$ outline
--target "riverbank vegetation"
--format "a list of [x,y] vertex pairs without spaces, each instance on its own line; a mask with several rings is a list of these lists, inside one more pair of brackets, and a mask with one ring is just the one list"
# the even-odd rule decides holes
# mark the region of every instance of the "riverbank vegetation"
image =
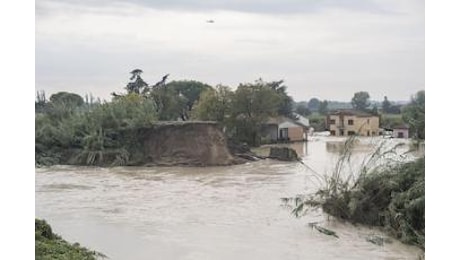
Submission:
[[[309,116],[311,125],[317,131],[326,130],[325,117],[330,101],[313,99],[308,104],[296,105],[292,97],[287,94],[287,87],[282,80],[267,82],[259,79],[251,83],[241,83],[235,89],[221,85],[214,87],[201,82],[188,80],[166,82],[169,74],[152,86],[142,78],[142,70],[136,69],[131,72],[130,82],[126,85],[124,94],[112,92],[111,101],[102,101],[91,96],[82,97],[74,93],[60,92],[51,95],[48,100],[44,92],[38,92],[35,104],[35,160],[37,166],[59,164],[115,166],[136,165],[142,161],[142,152],[139,148],[138,129],[153,127],[159,121],[216,121],[229,140],[235,144],[245,144],[252,147],[257,147],[267,138],[262,135],[262,127],[269,118],[280,116],[296,118],[295,110],[305,115],[314,112]],[[424,91],[420,91],[412,99],[411,103],[404,108],[401,116],[396,120],[406,122],[410,127],[411,132],[418,139],[424,139]],[[355,95],[353,104],[359,108],[368,106],[369,95]],[[394,124],[394,119],[388,119],[389,123]]]
[[142,70],[137,69],[132,71],[130,81],[125,88],[125,93],[113,93],[110,101],[99,101],[90,96],[82,97],[73,93],[61,92],[51,95],[48,101],[44,92],[38,92],[35,104],[35,160],[37,166],[59,164],[119,166],[140,162],[142,151],[139,150],[138,129],[151,127],[160,121],[174,121],[207,120],[216,121],[225,132],[226,136],[234,142],[256,146],[260,144],[260,127],[269,117],[279,115],[293,117],[293,100],[287,93],[287,88],[282,81],[265,82],[261,78],[253,83],[240,84],[234,91],[229,87],[219,85],[215,88],[197,81],[173,81],[166,84],[167,75],[154,85],[150,85],[141,78]]
[[66,260],[70,259],[77,260],[94,260],[106,257],[103,254],[93,251],[81,246],[77,243],[71,244],[63,239],[59,236],[52,232],[52,228],[50,226],[45,220],[35,219],[35,259],[40,260]]
[[424,249],[425,243],[425,156],[411,161],[390,160],[398,146],[386,150],[384,142],[378,146],[375,152],[366,159],[357,171],[348,172],[354,139],[350,138],[346,141],[345,146],[333,172],[323,176],[318,174],[314,175],[321,180],[321,186],[318,191],[312,194],[298,196],[294,198],[287,198],[283,199],[286,204],[291,207],[293,214],[298,217],[313,209],[319,208],[329,215],[349,222],[381,227],[394,237],[405,243],[412,244]]

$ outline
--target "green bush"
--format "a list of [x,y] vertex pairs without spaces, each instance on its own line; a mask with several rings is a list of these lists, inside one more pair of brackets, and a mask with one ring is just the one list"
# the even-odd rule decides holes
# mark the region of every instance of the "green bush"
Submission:
[[69,110],[64,106],[53,106],[47,113],[37,113],[35,120],[35,158],[37,166],[59,164],[100,165],[126,165],[139,146],[134,142],[136,129],[149,126],[156,122],[158,117],[154,100],[148,99],[136,94],[117,97],[113,102],[93,105],[85,110]]
[[355,179],[351,177],[355,175],[343,176],[342,168],[349,159],[351,149],[349,145],[353,143],[352,139],[347,140],[343,155],[337,164],[336,169],[331,176],[327,175],[324,179],[323,187],[314,194],[283,199],[287,204],[292,207],[292,211],[295,216],[301,216],[311,208],[321,208],[325,212],[340,219],[356,223],[384,227],[389,233],[403,242],[425,248],[425,157],[408,162],[397,162],[389,165],[385,164],[372,167],[370,161],[376,162],[383,158],[383,155],[391,153],[395,148],[383,152],[381,145],[371,157],[367,164],[363,164]]
[[70,260],[68,259],[77,260],[95,260],[99,257],[104,258],[104,255],[95,251],[91,251],[86,248],[82,247],[77,243],[71,244],[64,240],[60,237],[52,232],[51,227],[47,224],[45,220],[35,219],[35,259],[40,260]]

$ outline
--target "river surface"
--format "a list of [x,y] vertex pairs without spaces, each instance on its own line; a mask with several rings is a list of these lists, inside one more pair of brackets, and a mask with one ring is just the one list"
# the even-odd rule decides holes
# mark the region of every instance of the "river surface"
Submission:
[[[47,219],[54,231],[70,242],[76,242],[105,254],[111,259],[198,259],[351,259],[416,259],[423,252],[415,247],[404,245],[395,240],[380,246],[367,242],[366,237],[373,234],[382,235],[379,230],[331,220],[319,211],[313,211],[301,218],[295,218],[279,199],[315,191],[320,183],[311,176],[316,172],[328,172],[332,170],[338,157],[338,151],[326,142],[339,142],[344,139],[329,137],[316,137],[310,142],[290,145],[302,156],[303,161],[310,169],[299,163],[291,163],[267,160],[226,167],[189,168],[179,167],[120,167],[112,168],[57,166],[36,169],[35,184],[36,217]],[[353,155],[359,161],[370,153],[374,141],[365,140]],[[340,238],[325,235],[307,225],[311,222],[319,222],[321,226],[334,230]]]

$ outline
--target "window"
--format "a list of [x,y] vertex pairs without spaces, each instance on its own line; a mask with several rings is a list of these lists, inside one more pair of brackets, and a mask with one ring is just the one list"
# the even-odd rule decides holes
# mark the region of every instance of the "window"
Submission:
[[370,136],[370,131],[367,131],[367,136]]
[[348,131],[347,134],[348,136],[352,136],[355,135],[355,132],[353,131]]
[[334,125],[335,123],[335,119],[331,119],[330,122],[331,125]]
[[331,136],[335,136],[336,134],[335,130],[331,130],[330,132]]
[[348,120],[348,125],[353,125],[354,123],[355,122],[351,119]]
[[367,119],[367,124],[370,124],[370,119]]
[[289,136],[288,135],[288,128],[280,128],[279,131],[279,139],[283,140],[287,140]]

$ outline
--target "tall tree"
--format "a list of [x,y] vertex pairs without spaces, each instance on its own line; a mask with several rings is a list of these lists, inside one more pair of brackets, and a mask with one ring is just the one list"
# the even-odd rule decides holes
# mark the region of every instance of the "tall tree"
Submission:
[[278,114],[281,115],[291,118],[295,118],[294,111],[294,102],[292,97],[287,94],[287,86],[284,85],[284,80],[275,81],[269,82],[265,82],[261,79],[260,79],[256,81],[256,83],[261,85],[265,85],[271,88],[276,92],[280,99],[279,104],[278,110]]
[[364,91],[360,91],[362,92],[356,92],[353,97],[351,101],[352,105],[354,109],[362,111],[366,111],[366,110],[370,105],[369,99],[370,99],[369,93]]
[[308,116],[312,113],[311,112],[308,108],[308,103],[304,101],[297,103],[296,106],[295,112],[300,115],[304,116]]
[[183,119],[184,118],[188,120],[190,116],[190,113],[194,104],[198,102],[200,96],[204,91],[212,89],[210,85],[197,81],[184,80],[180,81],[173,81],[166,84],[166,88],[174,90],[176,94],[186,99],[186,106],[184,109]]
[[384,113],[390,113],[391,108],[391,104],[387,97],[388,96],[385,96],[383,101],[382,104],[382,109]]
[[404,107],[402,113],[404,121],[409,124],[410,129],[412,136],[416,139],[425,139],[425,91],[423,90],[416,93],[416,95],[411,98],[411,103]]
[[379,115],[377,106],[375,103],[370,111],[371,114],[374,115],[378,116]]
[[184,121],[188,120],[187,107],[187,100],[182,94],[178,93],[173,89],[169,88],[157,87],[150,90],[147,97],[149,99],[153,99],[158,117],[159,120],[177,120],[179,119]]
[[215,89],[211,88],[206,90],[202,92],[198,102],[194,105],[192,114],[194,119],[215,121],[222,123],[230,116],[231,108],[231,104],[234,94],[228,86],[217,85]]
[[281,102],[281,96],[269,85],[265,84],[261,84],[261,82],[257,82],[254,84],[240,84],[235,92],[234,99],[232,103],[232,118],[234,122],[233,125],[236,131],[236,137],[241,141],[247,142],[251,145],[259,145],[258,138],[260,128],[263,122],[267,120],[269,116],[274,116],[278,114],[279,106]]
[[130,72],[131,76],[130,78],[131,82],[128,83],[126,87],[127,92],[130,93],[134,93],[139,94],[143,92],[144,92],[145,89],[148,88],[148,84],[142,79],[141,74],[144,72],[140,69],[134,69],[134,70]]
[[320,100],[317,98],[311,98],[308,103],[308,108],[310,111],[317,112],[319,110]]
[[327,114],[328,110],[328,101],[326,100],[322,101],[321,100],[318,111],[321,115],[323,115]]

